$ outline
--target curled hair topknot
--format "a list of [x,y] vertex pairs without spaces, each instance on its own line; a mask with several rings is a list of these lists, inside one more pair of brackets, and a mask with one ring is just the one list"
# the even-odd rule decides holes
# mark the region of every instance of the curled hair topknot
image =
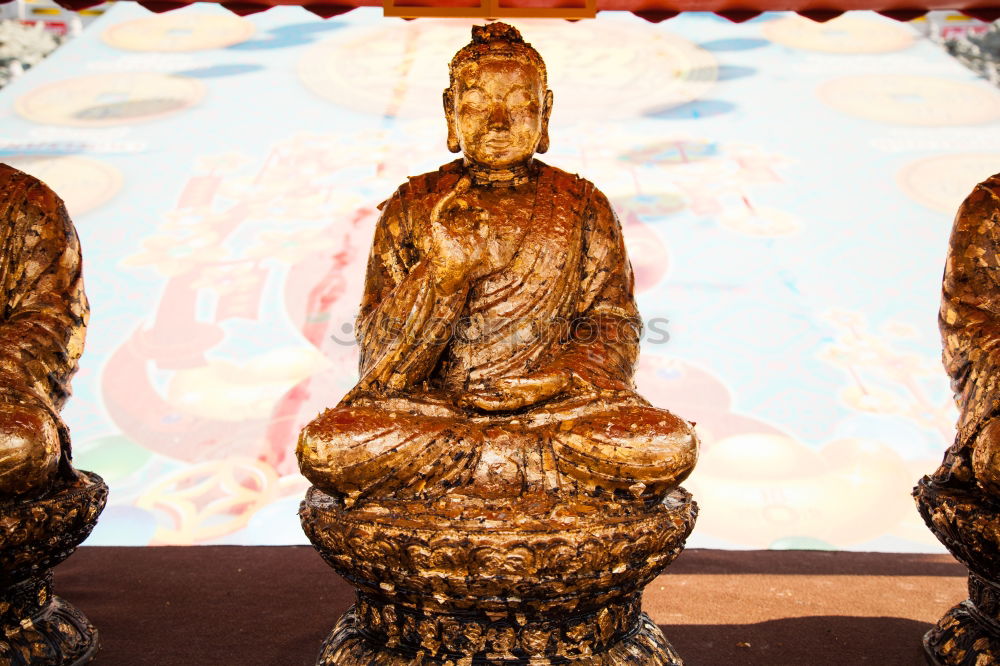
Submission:
[[497,41],[502,42],[523,44],[524,42],[522,35],[515,27],[505,23],[499,22],[495,22],[484,25],[476,25],[472,27],[472,44],[486,44]]
[[485,25],[476,25],[472,27],[472,41],[457,52],[449,65],[450,85],[454,85],[456,71],[464,64],[475,61],[483,57],[501,55],[524,58],[537,68],[544,86],[547,76],[546,66],[540,55],[529,43],[525,42],[519,30],[513,26],[502,22],[492,22]]

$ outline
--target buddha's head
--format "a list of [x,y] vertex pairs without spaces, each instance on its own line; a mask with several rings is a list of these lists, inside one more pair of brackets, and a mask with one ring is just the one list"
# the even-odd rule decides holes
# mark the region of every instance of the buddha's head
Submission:
[[547,89],[545,64],[536,50],[524,41],[517,29],[507,24],[497,22],[482,26],[474,26],[472,32],[473,40],[455,54],[450,64],[450,85],[444,92],[444,105],[448,128],[448,148],[453,152],[463,152],[466,160],[476,165],[492,169],[503,169],[528,162],[535,152],[545,152],[548,148],[548,123],[553,101],[552,92]]

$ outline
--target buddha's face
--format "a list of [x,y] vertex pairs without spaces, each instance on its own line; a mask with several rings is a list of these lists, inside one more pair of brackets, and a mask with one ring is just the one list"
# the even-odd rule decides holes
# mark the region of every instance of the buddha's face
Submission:
[[530,160],[546,132],[553,94],[545,89],[541,75],[535,66],[529,61],[508,56],[496,56],[469,63],[459,69],[453,87],[445,91],[445,110],[450,133],[467,160],[488,168],[506,168]]

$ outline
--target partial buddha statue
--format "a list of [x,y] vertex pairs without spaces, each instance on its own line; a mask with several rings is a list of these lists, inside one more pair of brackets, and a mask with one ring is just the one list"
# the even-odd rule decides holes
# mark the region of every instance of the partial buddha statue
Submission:
[[80,246],[75,229],[60,198],[40,180],[0,163],[0,636],[0,664],[86,664],[100,649],[97,631],[77,608],[53,593],[51,569],[69,557],[90,533],[106,503],[108,487],[98,475],[75,470],[70,460],[70,435],[59,413],[70,393],[70,382],[82,353],[89,310],[83,288]]
[[69,383],[82,352],[89,309],[83,289],[79,240],[62,201],[42,182],[9,166],[0,163],[0,343],[0,499],[41,494],[61,481],[76,481],[78,477],[70,462],[69,433],[58,412],[70,393]]
[[658,501],[679,485],[695,465],[699,446],[692,424],[650,404],[634,391],[633,377],[642,329],[633,294],[633,277],[619,223],[605,195],[586,180],[534,159],[549,146],[548,125],[553,103],[543,60],[512,26],[496,23],[473,28],[473,40],[453,57],[444,103],[449,149],[463,158],[405,182],[380,208],[357,325],[361,379],[337,407],[325,411],[302,431],[297,450],[301,471],[317,488],[349,505],[368,499],[435,498],[449,493],[501,499],[535,494],[603,496]]
[[946,486],[974,489],[1000,502],[1000,277],[997,273],[997,257],[1000,252],[1000,173],[977,185],[961,206],[955,218],[944,274],[939,322],[942,335],[944,365],[951,379],[960,413],[957,437],[934,476],[935,481]]
[[914,490],[917,507],[927,526],[958,561],[969,568],[968,598],[949,609],[924,636],[923,645],[929,664],[1000,664],[1000,468],[1000,263],[1000,173],[978,184],[961,205],[954,220],[943,277],[939,324],[943,345],[943,361],[951,382],[959,412],[956,437],[936,472],[921,479]]

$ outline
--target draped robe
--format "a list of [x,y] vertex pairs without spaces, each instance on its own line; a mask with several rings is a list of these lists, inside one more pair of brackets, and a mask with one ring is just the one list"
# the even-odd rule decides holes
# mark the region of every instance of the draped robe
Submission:
[[[937,481],[954,485],[969,485],[975,481],[972,459],[977,439],[989,423],[1000,414],[1000,173],[977,185],[961,206],[954,221],[944,273],[939,321],[943,344],[943,361],[951,380],[960,413],[957,436],[935,476]],[[994,477],[993,482],[1000,478],[1000,469],[984,470]]]
[[37,490],[49,482],[58,466],[64,477],[76,478],[70,463],[70,434],[58,414],[70,393],[70,381],[82,352],[89,309],[83,287],[79,240],[62,200],[42,182],[7,165],[0,164],[0,353],[0,495]]
[[[297,449],[302,473],[325,492],[350,498],[435,496],[449,492],[488,496],[516,496],[532,492],[620,494],[654,500],[672,490],[694,468],[698,444],[690,423],[652,406],[635,393],[632,381],[641,325],[633,298],[633,279],[619,224],[606,198],[590,182],[537,162],[534,204],[521,207],[520,239],[510,262],[453,293],[443,294],[434,287],[433,265],[420,249],[434,205],[454,187],[464,171],[459,160],[434,172],[410,179],[384,204],[375,232],[357,330],[361,353],[359,383],[336,408],[327,410],[303,430]],[[522,377],[546,368],[564,368],[573,374],[569,388],[548,400],[510,412],[489,412],[456,406],[462,394],[485,390],[497,379]]]

